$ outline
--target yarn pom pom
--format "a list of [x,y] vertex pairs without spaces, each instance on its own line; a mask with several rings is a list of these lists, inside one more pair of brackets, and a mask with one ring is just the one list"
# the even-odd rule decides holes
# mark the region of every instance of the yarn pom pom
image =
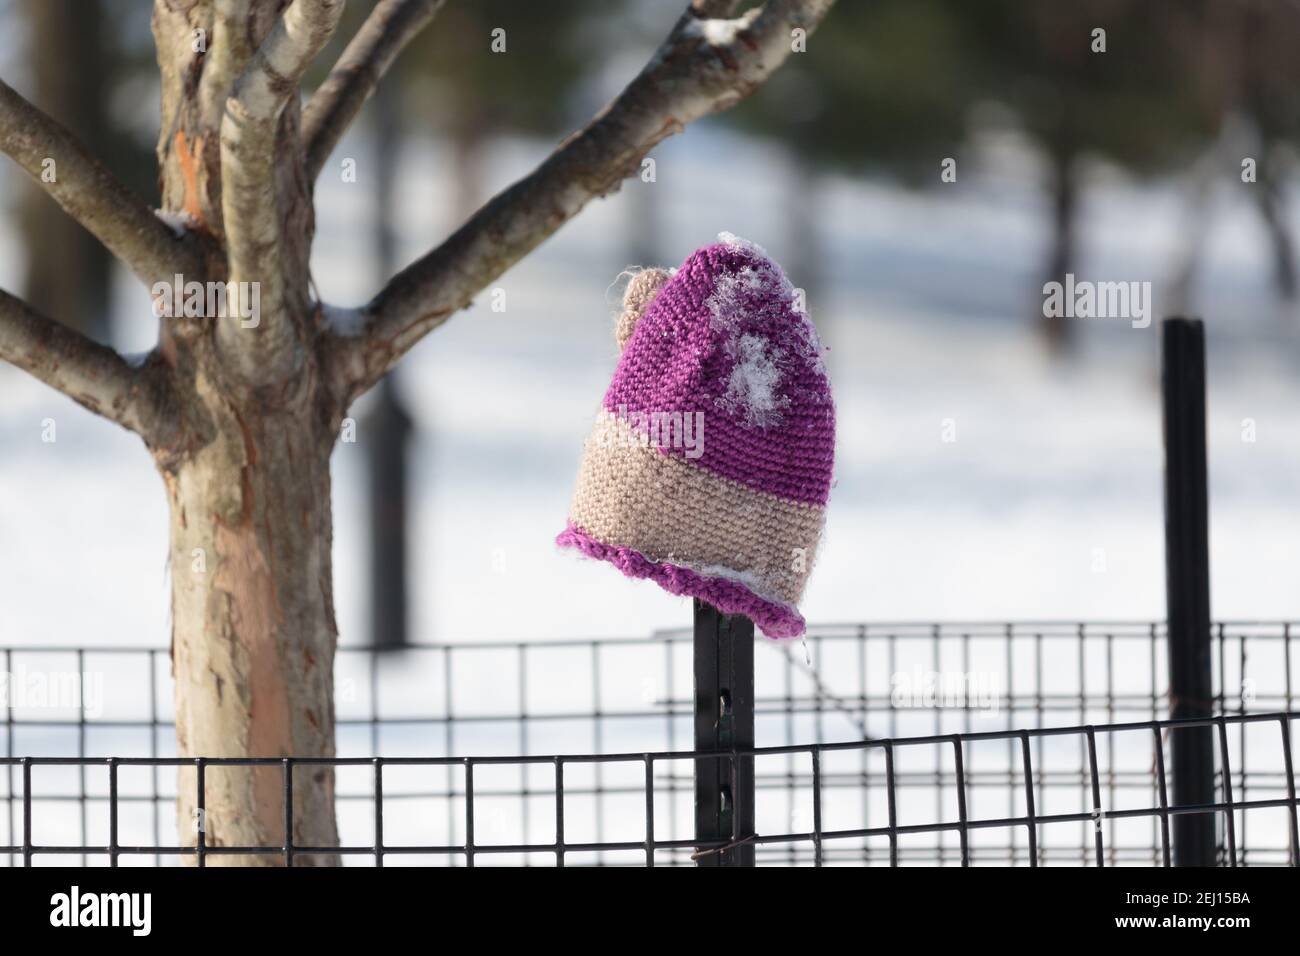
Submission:
[[623,311],[616,322],[615,336],[620,352],[625,347],[638,321],[658,292],[671,276],[671,270],[659,268],[648,268],[632,275],[623,296]]

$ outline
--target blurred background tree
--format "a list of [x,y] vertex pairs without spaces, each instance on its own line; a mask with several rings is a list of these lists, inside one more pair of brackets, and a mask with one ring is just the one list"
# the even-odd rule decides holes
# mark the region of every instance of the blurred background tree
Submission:
[[[1300,86],[1296,41],[1300,38],[1300,7],[1294,4],[1280,4],[1267,15],[1261,4],[1251,4],[1237,10],[1242,36],[1236,47],[1237,61],[1242,67],[1242,110],[1255,128],[1259,187],[1254,193],[1273,245],[1274,275],[1278,292],[1290,303],[1296,299],[1298,290],[1294,236],[1286,212],[1286,183],[1292,179],[1296,166],[1295,150],[1300,137],[1300,104],[1295,93]],[[1276,28],[1280,19],[1286,28]]]
[[[157,185],[152,155],[156,130],[153,116],[138,109],[143,97],[156,97],[156,69],[147,21],[123,15],[130,0],[12,0],[27,30],[21,49],[34,100],[84,142],[94,143],[99,157],[117,176],[142,195],[156,199]],[[59,209],[56,203],[34,183],[20,178],[15,186],[17,222],[26,248],[22,293],[32,304],[99,341],[109,341],[111,330],[112,259],[93,236]]]
[[[1214,121],[1198,108],[1186,76],[1191,64],[1166,37],[1158,4],[1133,3],[1129,0],[1082,0],[1069,4],[1055,4],[1045,0],[995,0],[978,6],[958,5],[979,63],[980,94],[1008,106],[1016,124],[1036,144],[1046,163],[1052,233],[1042,281],[1062,281],[1066,273],[1078,271],[1082,257],[1076,229],[1084,186],[1080,162],[1086,158],[1106,160],[1139,177],[1153,177],[1184,167],[1213,133]],[[1071,344],[1069,319],[1061,317],[1040,318],[1048,346],[1059,353]]]
[[[476,0],[471,4],[452,0],[439,12],[436,24],[416,37],[395,66],[401,98],[400,115],[415,118],[418,124],[399,131],[408,135],[426,130],[448,144],[457,204],[452,213],[457,221],[477,209],[494,184],[483,182],[486,144],[495,137],[514,135],[553,137],[567,131],[575,121],[574,94],[602,60],[596,37],[587,22],[609,16],[608,4],[602,4],[599,18],[593,17],[592,5],[578,0],[549,0],[545,3],[521,3],[516,0]],[[503,52],[487,56],[499,28]]]
[[818,199],[823,175],[829,170],[854,176],[884,175],[914,188],[938,182],[941,161],[965,140],[965,119],[972,102],[969,43],[960,34],[961,23],[950,0],[884,0],[880,2],[847,4],[837,10],[833,27],[816,35],[816,55],[794,56],[768,85],[724,118],[746,133],[771,139],[787,149],[791,168],[787,203],[796,257],[789,270],[808,288],[816,289],[818,254]]
[[[103,46],[111,31],[104,30],[101,6],[68,0],[23,0],[22,9],[30,32],[26,49],[34,97],[53,116],[86,142],[109,145],[112,126],[107,121],[109,87],[103,81],[104,69],[113,60]],[[99,341],[107,340],[109,324],[110,255],[89,232],[60,210],[54,200],[34,183],[23,182],[19,188],[19,224],[26,243],[26,264],[21,293],[39,310],[63,317],[65,322]],[[85,69],[67,69],[69,59]]]
[[[787,200],[794,273],[810,288],[817,287],[819,194],[826,172],[886,177],[912,188],[938,184],[939,161],[969,149],[984,117],[998,117],[1029,138],[1041,154],[1050,238],[1041,271],[1045,281],[1078,269],[1078,227],[1087,157],[1101,158],[1138,177],[1186,173],[1189,228],[1171,268],[1171,310],[1193,309],[1193,279],[1214,183],[1239,175],[1242,155],[1256,158],[1258,182],[1252,196],[1271,241],[1276,289],[1289,302],[1298,294],[1295,240],[1285,212],[1288,175],[1294,168],[1300,124],[1295,48],[1300,36],[1300,4],[1270,0],[1191,0],[1173,5],[1122,0],[983,0],[879,0],[837,8],[833,28],[818,35],[816,56],[794,57],[782,73],[722,122],[778,144],[788,152]],[[589,103],[611,54],[657,34],[680,7],[679,1],[603,4],[599,18],[583,0],[520,3],[515,0],[451,0],[397,63],[396,120],[386,141],[396,155],[411,135],[427,133],[446,144],[456,198],[450,217],[461,220],[487,197],[485,145],[497,137],[559,135]],[[147,196],[157,191],[154,182],[141,182],[147,139],[124,133],[122,119],[152,81],[152,40],[137,18],[123,15],[131,0],[9,0],[26,16],[28,64],[36,97],[79,136],[105,145],[110,167]],[[23,183],[20,204],[29,250],[25,290],[37,305],[106,336],[109,264],[79,227],[53,215],[50,200]],[[659,213],[650,193],[627,186],[628,260],[637,263],[659,261]],[[1060,352],[1070,345],[1069,326],[1063,319],[1039,319],[1048,345]],[[503,30],[508,56],[482,56],[497,28]],[[92,71],[64,69],[68,56],[100,67],[101,82],[86,81]],[[340,39],[364,19],[369,5],[352,4]],[[1105,29],[1105,54],[1094,52],[1093,29]],[[974,112],[989,102],[1004,110]]]
[[[1177,169],[1213,135],[1219,116],[1198,103],[1189,76],[1197,70],[1196,58],[1168,40],[1161,6],[1118,0],[1084,0],[1066,5],[1045,0],[990,0],[976,4],[939,0],[879,0],[838,9],[833,28],[816,36],[816,56],[794,57],[786,71],[726,118],[744,130],[785,143],[802,173],[792,179],[792,210],[812,214],[819,175],[826,170],[888,177],[909,187],[939,186],[942,159],[959,156],[982,130],[975,118],[976,107],[992,103],[1002,108],[978,113],[995,117],[1033,142],[1044,163],[1051,239],[1041,271],[1046,282],[1078,268],[1077,222],[1083,185],[1079,160],[1087,155],[1103,158],[1138,176],[1153,176]],[[1042,318],[1037,296],[1033,305],[1049,348],[1062,353],[1070,344],[1068,320]],[[1097,27],[1105,29],[1104,52],[1093,50]],[[809,224],[795,227],[800,234],[816,232]]]

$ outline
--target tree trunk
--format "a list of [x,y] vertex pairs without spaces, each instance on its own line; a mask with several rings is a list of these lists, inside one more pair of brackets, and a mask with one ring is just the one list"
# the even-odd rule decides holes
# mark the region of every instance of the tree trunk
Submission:
[[[1076,254],[1075,245],[1075,225],[1078,188],[1074,152],[1067,144],[1056,143],[1052,151],[1053,182],[1052,187],[1052,226],[1051,249],[1047,265],[1047,281],[1064,282],[1066,274],[1072,270]],[[1058,357],[1068,353],[1073,343],[1071,320],[1063,315],[1045,316],[1040,310],[1039,319],[1046,344],[1050,353]]]
[[[212,757],[332,756],[334,752],[333,669],[337,629],[333,614],[329,456],[334,434],[305,425],[303,415],[260,416],[217,403],[213,441],[164,474],[171,508],[171,570],[173,593],[173,662],[179,754]],[[282,846],[285,811],[283,771],[278,765],[253,768],[213,766],[206,769],[204,829],[206,846]],[[294,846],[336,847],[333,768],[304,766],[294,774]],[[180,820],[186,846],[195,841],[195,770],[185,769],[179,781]],[[230,864],[279,863],[283,857],[223,855],[209,861]],[[299,863],[337,863],[331,856],[297,857]]]
[[1282,163],[1281,151],[1274,146],[1261,151],[1265,156],[1258,184],[1253,190],[1263,219],[1267,229],[1273,255],[1274,279],[1278,293],[1287,304],[1296,301],[1298,284],[1294,256],[1294,245],[1289,223],[1285,189],[1282,185],[1286,178],[1277,176],[1271,168],[1272,163]]
[[[185,398],[179,439],[153,451],[167,489],[171,513],[172,643],[178,753],[187,757],[329,757],[334,755],[333,667],[337,633],[332,602],[330,455],[344,412],[343,399],[330,393],[315,350],[304,347],[300,369],[287,381],[251,386],[225,360],[217,327],[240,317],[163,318],[159,349]],[[193,46],[198,29],[213,38],[212,4],[155,4],[154,27],[162,84],[162,121],[158,152],[163,207],[221,244],[226,231],[222,212],[220,126],[227,83],[218,74],[237,75],[269,30],[283,4],[270,0],[251,4],[250,16],[233,27],[241,36],[216,60]],[[201,822],[196,811],[196,769],[182,768],[178,782],[178,823],[182,845],[194,846],[201,824],[206,847],[281,847],[285,841],[284,771],[280,765],[237,767],[207,766]],[[262,313],[256,334],[279,321],[311,329],[307,266],[314,227],[309,180],[304,172],[299,141],[300,108],[293,96],[278,121],[275,172],[283,314]],[[293,846],[337,847],[332,767],[303,765],[293,774]],[[206,862],[219,865],[283,865],[285,854],[215,854]],[[182,277],[205,282],[229,278],[224,255],[211,255],[206,275]],[[294,855],[295,864],[338,864],[337,853]]]

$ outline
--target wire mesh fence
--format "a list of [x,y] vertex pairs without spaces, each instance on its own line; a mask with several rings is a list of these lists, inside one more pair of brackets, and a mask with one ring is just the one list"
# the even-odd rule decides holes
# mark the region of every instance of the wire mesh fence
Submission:
[[[1169,820],[1186,812],[1214,813],[1220,864],[1295,865],[1297,841],[1293,742],[1297,672],[1294,623],[1215,624],[1214,728],[1217,770],[1214,805],[1170,807],[1165,764],[1169,727],[1163,625],[1147,623],[848,625],[813,627],[805,644],[760,643],[755,657],[756,749],[718,757],[692,753],[691,634],[683,629],[639,639],[418,645],[400,653],[341,647],[336,665],[339,757],[334,760],[343,858],[348,864],[685,864],[699,850],[692,834],[693,764],[700,759],[753,760],[756,785],[756,858],[760,864],[1161,865],[1167,859]],[[11,691],[4,711],[4,773],[0,777],[0,860],[23,863],[166,864],[202,854],[269,852],[300,862],[321,848],[285,846],[258,848],[183,847],[176,835],[176,767],[194,762],[176,758],[167,652],[157,648],[0,648]],[[293,768],[312,761],[291,760],[282,779],[293,786]],[[230,761],[206,760],[213,773]]]
[[[694,840],[657,837],[662,776],[657,769],[669,764],[704,760],[757,762],[774,757],[794,757],[807,766],[797,773],[811,800],[812,829],[765,830],[747,839],[761,850],[809,855],[814,866],[832,862],[872,862],[873,850],[894,865],[905,862],[909,841],[918,836],[950,835],[955,841],[955,863],[1016,862],[1017,832],[1022,836],[1024,861],[1033,867],[1056,860],[1048,834],[1053,828],[1081,825],[1092,834],[1084,861],[1101,866],[1127,861],[1116,854],[1117,827],[1137,821],[1158,829],[1157,860],[1137,862],[1171,863],[1170,818],[1187,814],[1214,814],[1223,820],[1225,864],[1247,863],[1246,822],[1271,810],[1287,840],[1285,856],[1275,861],[1300,866],[1291,725],[1300,714],[1252,714],[1185,720],[1001,731],[759,749],[710,754],[678,752],[595,755],[438,758],[191,758],[5,758],[22,771],[22,843],[0,848],[31,865],[36,856],[101,855],[114,867],[126,856],[192,856],[201,867],[212,855],[281,856],[287,866],[309,855],[332,854],[367,858],[380,867],[391,857],[439,857],[472,866],[487,856],[514,862],[529,854],[552,858],[558,866],[596,854],[614,855],[616,862],[681,863],[684,853],[693,859],[734,843],[699,844]],[[295,770],[320,766],[363,767],[372,773],[373,838],[367,843],[334,847],[295,846],[289,836],[278,846],[207,846],[201,827],[193,845],[137,845],[121,842],[120,779],[124,767],[196,767],[197,805],[203,808],[205,774],[215,768],[277,764],[281,766],[286,835],[293,833]],[[42,843],[34,834],[35,770],[60,767],[99,768],[107,773],[107,840],[93,845]],[[398,768],[447,768],[461,779],[451,796],[458,805],[465,839],[457,843],[411,844],[387,842],[385,773]],[[542,767],[554,774],[554,786],[534,792],[553,806],[551,835],[531,843],[485,842],[476,826],[482,801],[495,795],[475,786],[484,769],[502,767]],[[589,841],[573,835],[569,803],[584,790],[566,787],[566,771],[585,766],[627,767],[642,776],[640,838]],[[1169,805],[1164,735],[1213,728],[1217,733],[1223,796],[1211,804],[1177,807]],[[828,796],[828,766],[840,755],[875,763],[886,808],[877,826],[835,826]],[[949,763],[954,780],[955,812],[920,823],[904,823],[899,765],[914,750],[930,750]],[[1044,802],[1042,776],[1033,755],[1043,743],[1076,740],[1086,748],[1087,801],[1078,809],[1049,809]],[[1231,768],[1230,728],[1266,730],[1274,736],[1272,749],[1285,769],[1276,794],[1243,798]],[[1006,744],[1008,794],[1015,794],[1011,814],[982,815],[968,796],[967,784],[973,752],[981,744]],[[1157,802],[1149,806],[1104,805],[1102,793],[1108,765],[1122,753],[1151,754]],[[872,791],[868,772],[855,767],[849,773],[863,794]]]

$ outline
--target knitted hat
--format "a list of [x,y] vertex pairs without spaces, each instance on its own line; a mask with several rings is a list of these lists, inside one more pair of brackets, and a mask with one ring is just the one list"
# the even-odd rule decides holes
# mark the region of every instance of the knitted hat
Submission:
[[804,619],[797,610],[824,525],[834,452],[834,408],[819,340],[798,294],[781,270],[760,248],[723,232],[718,243],[696,250],[677,270],[650,269],[635,275],[628,285],[616,334],[622,354],[583,456],[567,527],[556,542],[609,562],[629,577],[650,578],[670,593],[701,598],[725,613],[747,615],[771,638],[796,637],[805,631]]

